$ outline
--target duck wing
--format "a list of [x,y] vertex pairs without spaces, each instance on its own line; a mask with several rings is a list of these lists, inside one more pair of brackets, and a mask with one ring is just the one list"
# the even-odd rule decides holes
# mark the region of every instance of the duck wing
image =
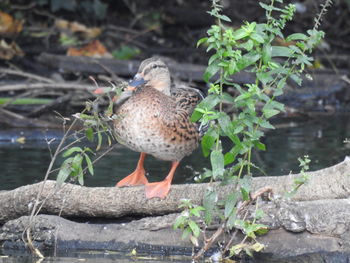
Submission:
[[202,92],[197,89],[188,86],[182,85],[174,85],[171,89],[171,97],[175,100],[177,108],[185,110],[188,114],[188,116],[192,114],[194,109],[199,102],[204,99],[204,94],[203,96]]

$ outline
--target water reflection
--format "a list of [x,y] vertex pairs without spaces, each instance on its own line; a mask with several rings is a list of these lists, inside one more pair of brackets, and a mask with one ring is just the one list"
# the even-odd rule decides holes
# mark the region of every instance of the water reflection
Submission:
[[28,252],[23,252],[16,250],[2,250],[0,247],[0,263],[33,263],[50,262],[61,263],[82,262],[91,263],[89,262],[106,263],[114,262],[123,263],[137,262],[148,263],[153,263],[176,262],[180,263],[191,262],[191,258],[188,256],[167,256],[167,257],[159,255],[148,255],[138,254],[137,256],[133,256],[124,252],[116,251],[95,251],[91,250],[87,251],[81,250],[61,251],[57,253],[53,253],[52,251],[46,251],[44,259],[35,258]]
[[[267,152],[254,152],[252,161],[259,166],[269,175],[281,175],[299,171],[297,158],[306,154],[312,159],[311,170],[323,168],[341,162],[349,151],[348,146],[342,142],[350,137],[349,116],[334,116],[309,119],[277,120],[276,124],[284,127],[268,132],[263,140],[267,147]],[[27,184],[38,182],[43,178],[50,160],[50,156],[47,146],[47,141],[54,139],[58,140],[62,135],[62,131],[46,131],[30,130],[23,131],[18,130],[0,130],[0,164],[2,168],[0,175],[1,184],[0,190],[11,189]],[[95,176],[87,176],[85,183],[88,186],[111,186],[135,169],[139,154],[117,144],[114,150],[100,160],[95,167]],[[203,157],[199,148],[195,153],[183,159],[175,175],[174,183],[186,183],[193,182],[194,177],[209,165],[209,160]],[[146,160],[145,167],[149,174],[150,181],[162,180],[168,172],[170,167],[170,162],[157,160],[149,155]],[[56,175],[52,174],[50,178],[55,179]],[[22,137],[26,138],[23,141],[17,139]],[[56,147],[53,141],[52,147]]]
[[295,173],[299,172],[299,170],[297,158],[308,154],[312,162],[309,169],[315,170],[327,167],[335,164],[344,160],[345,156],[349,153],[349,144],[345,144],[344,141],[346,138],[350,138],[349,116],[322,116],[322,117],[310,119],[298,119],[292,120],[289,124],[293,122],[295,127],[288,127],[277,129],[268,133],[264,139],[268,151],[264,153],[259,152],[254,154],[256,163],[266,171],[270,175],[280,175],[287,174],[291,171]]

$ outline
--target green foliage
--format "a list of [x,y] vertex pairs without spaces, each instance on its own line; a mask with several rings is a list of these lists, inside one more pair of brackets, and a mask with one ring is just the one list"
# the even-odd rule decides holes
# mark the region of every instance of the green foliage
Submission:
[[183,232],[182,238],[185,239],[185,238],[189,238],[193,245],[198,246],[198,238],[201,232],[200,228],[194,218],[200,218],[201,216],[201,211],[205,210],[204,207],[200,206],[194,206],[191,202],[190,200],[184,199],[180,201],[183,203],[179,206],[179,207],[184,209],[181,214],[176,220],[173,227],[175,229],[181,229]]
[[[69,178],[74,181],[77,180],[79,184],[84,185],[84,175],[87,170],[92,176],[94,173],[93,164],[90,155],[95,155],[95,152],[100,151],[103,141],[103,137],[105,137],[109,146],[111,145],[112,141],[116,139],[112,130],[109,124],[109,121],[116,117],[113,114],[113,99],[110,94],[115,93],[117,98],[121,93],[121,87],[114,86],[111,88],[106,88],[104,91],[107,95],[109,99],[109,106],[102,116],[96,111],[100,97],[93,101],[88,101],[84,110],[80,113],[74,115],[75,118],[83,123],[84,127],[80,132],[76,132],[74,136],[79,138],[62,149],[64,150],[61,157],[66,158],[63,162],[59,170],[57,177],[57,184],[61,185]],[[75,144],[80,142],[85,138],[90,142],[96,142],[96,149],[94,150],[87,147],[82,148],[77,146],[72,146]]]
[[0,98],[0,105],[3,104],[23,105],[42,104],[47,104],[52,102],[53,101],[52,99],[38,98],[14,98],[16,99],[10,98]]
[[77,37],[66,35],[68,34],[61,34],[59,40],[60,44],[64,46],[75,46],[79,44],[80,43],[78,39],[77,38]]
[[[198,105],[191,117],[192,121],[199,121],[204,125],[209,125],[209,129],[203,137],[201,144],[203,155],[210,158],[211,170],[207,169],[199,178],[199,182],[205,178],[211,181],[220,181],[224,184],[231,184],[236,191],[230,194],[223,200],[218,200],[218,191],[209,186],[204,196],[203,204],[204,210],[203,217],[206,227],[212,223],[214,217],[219,218],[226,229],[239,228],[246,235],[241,243],[230,248],[231,255],[244,251],[249,255],[254,251],[260,251],[264,246],[255,241],[256,235],[265,233],[268,227],[254,222],[261,214],[256,211],[253,222],[248,220],[243,215],[244,210],[240,205],[242,201],[250,202],[250,188],[251,169],[256,167],[251,161],[252,149],[265,150],[265,145],[260,141],[266,129],[275,129],[269,120],[284,110],[284,105],[274,99],[284,93],[283,89],[289,78],[301,85],[301,74],[306,67],[312,65],[313,59],[309,55],[325,34],[315,28],[304,33],[295,33],[285,37],[283,31],[287,22],[292,20],[296,9],[293,4],[283,5],[283,0],[271,0],[266,3],[259,3],[265,11],[266,19],[265,23],[247,22],[237,29],[225,25],[224,22],[230,22],[229,18],[222,14],[222,7],[217,0],[212,0],[212,10],[207,12],[218,20],[207,32],[207,37],[198,40],[197,46],[206,46],[206,51],[212,54],[208,61],[208,66],[203,76],[204,81],[209,84],[208,96]],[[232,82],[232,75],[242,71],[255,75],[254,82],[240,85]],[[235,98],[224,91],[224,86],[233,86],[238,94]],[[295,190],[307,181],[307,176],[303,176],[295,181]],[[277,46],[274,41],[277,37],[286,43],[293,40],[293,44],[286,46]],[[300,160],[303,174],[307,170],[309,161],[307,158]],[[224,103],[227,108],[236,109],[236,113],[232,114],[225,113],[223,109]],[[192,230],[185,219],[182,223],[182,228],[188,232]],[[222,144],[222,137],[226,137],[225,146],[230,142],[230,147],[223,149]],[[247,243],[248,239],[253,241]]]
[[116,59],[126,60],[131,59],[140,54],[140,49],[139,49],[136,47],[134,47],[126,45],[122,45],[119,49],[113,51],[112,53],[113,57],[118,58]]
[[91,149],[87,147],[82,148],[80,147],[72,147],[67,150],[63,153],[63,157],[68,157],[62,164],[57,177],[57,183],[60,187],[67,179],[70,176],[73,180],[77,179],[80,185],[84,185],[83,160],[85,160],[86,165],[90,174],[93,175],[94,173],[92,162],[87,152],[93,153]]
[[308,182],[310,177],[309,174],[305,173],[309,170],[309,164],[311,161],[308,155],[306,155],[302,158],[298,158],[299,163],[299,167],[301,167],[300,176],[295,179],[294,180],[292,189],[286,193],[285,192],[285,197],[287,198],[291,198],[297,192],[300,187]]

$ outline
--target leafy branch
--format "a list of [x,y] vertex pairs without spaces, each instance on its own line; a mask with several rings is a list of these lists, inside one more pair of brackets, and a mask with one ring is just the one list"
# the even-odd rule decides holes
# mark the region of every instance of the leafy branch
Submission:
[[[203,202],[203,209],[199,209],[201,216],[200,221],[204,237],[205,231],[213,222],[219,221],[220,226],[214,235],[208,239],[204,247],[195,257],[196,259],[208,249],[223,232],[235,229],[239,229],[246,235],[241,243],[235,245],[230,242],[224,247],[223,255],[230,250],[230,256],[239,254],[243,251],[248,254],[260,250],[264,247],[256,241],[256,235],[266,232],[267,228],[257,223],[258,216],[257,209],[253,221],[246,220],[247,214],[246,205],[251,203],[251,183],[252,169],[258,168],[251,161],[252,149],[267,150],[261,140],[266,129],[275,129],[269,120],[284,110],[284,105],[275,99],[283,94],[283,90],[288,80],[294,81],[300,85],[302,81],[301,74],[307,66],[311,66],[313,59],[310,54],[324,36],[323,32],[316,29],[330,2],[326,2],[316,20],[314,28],[304,33],[295,33],[285,37],[283,31],[287,23],[292,20],[296,9],[293,4],[283,5],[283,0],[271,0],[267,3],[258,3],[265,10],[266,22],[262,23],[252,22],[246,22],[240,27],[235,29],[225,24],[231,22],[230,18],[224,15],[219,0],[212,0],[212,9],[207,13],[216,18],[216,24],[211,26],[207,32],[207,36],[198,41],[197,46],[206,46],[206,51],[212,53],[208,61],[208,66],[203,76],[204,81],[209,85],[208,95],[197,107],[191,117],[191,121],[198,121],[205,125],[209,125],[209,129],[202,138],[201,146],[204,156],[210,159],[211,169],[206,169],[204,173],[199,176],[198,180],[220,181],[224,184],[232,185],[232,192],[223,200],[218,199],[218,189],[208,188],[204,195]],[[193,220],[189,221],[190,213],[186,213],[187,217],[183,218],[180,225],[178,221],[175,226],[185,231],[187,236],[198,236],[198,227],[193,227]],[[240,85],[233,82],[231,76],[241,71],[255,74],[255,82]],[[224,91],[226,86],[233,86],[239,95],[234,97]],[[232,114],[226,113],[223,109],[224,104],[237,110]],[[275,45],[274,40],[278,37],[288,45],[282,46]],[[303,158],[302,173],[306,171],[309,160]],[[296,182],[295,192],[306,180],[302,182]],[[191,211],[197,207],[188,204],[186,210]]]

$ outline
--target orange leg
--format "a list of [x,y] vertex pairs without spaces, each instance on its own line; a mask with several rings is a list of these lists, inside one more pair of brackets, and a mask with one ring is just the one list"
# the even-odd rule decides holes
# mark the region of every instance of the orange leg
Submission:
[[171,183],[176,169],[179,164],[179,162],[178,161],[174,161],[173,160],[171,169],[169,173],[166,178],[162,181],[161,182],[147,183],[145,187],[146,197],[148,199],[154,198],[157,197],[163,199],[167,196],[170,190]]
[[148,183],[148,181],[145,175],[145,171],[143,166],[146,154],[145,153],[141,153],[140,158],[138,162],[137,166],[134,172],[129,175],[117,183],[117,187],[131,186],[140,185],[144,185]]

